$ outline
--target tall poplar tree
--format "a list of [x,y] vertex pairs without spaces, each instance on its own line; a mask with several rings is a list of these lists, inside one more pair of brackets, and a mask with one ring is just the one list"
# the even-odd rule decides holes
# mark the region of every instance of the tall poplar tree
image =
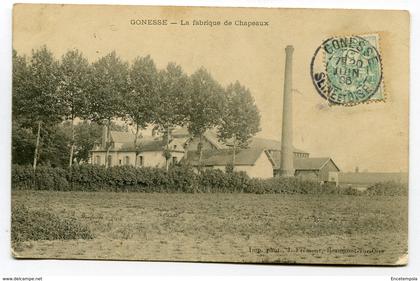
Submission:
[[[25,127],[29,127],[36,131],[36,140],[33,161],[33,168],[36,169],[37,163],[39,156],[39,151],[42,135],[42,127],[56,124],[62,121],[64,109],[62,100],[60,100],[57,94],[57,90],[60,79],[60,75],[58,62],[47,48],[44,46],[37,50],[33,50],[30,60],[24,75],[26,79],[19,78],[20,82],[13,80],[13,111],[13,115],[19,118],[21,124]],[[15,55],[13,70],[14,74],[19,71],[18,68],[22,68],[24,64],[23,60]],[[15,79],[19,79],[17,74]]]
[[166,170],[168,170],[169,164],[169,160],[171,156],[169,149],[169,146],[171,131],[174,127],[183,125],[186,123],[188,115],[188,102],[190,87],[190,82],[188,76],[183,72],[182,68],[174,63],[169,63],[165,70],[160,71],[158,75],[158,83],[157,96],[159,104],[156,108],[153,119],[153,123],[163,132],[166,140],[164,152],[164,156],[166,160]]
[[127,117],[135,127],[134,147],[136,151],[135,166],[137,166],[137,161],[138,155],[141,151],[141,148],[138,144],[138,138],[139,130],[145,128],[149,123],[153,122],[153,117],[159,105],[158,94],[157,90],[158,84],[158,72],[154,62],[150,56],[140,57],[135,59],[130,69],[130,86],[125,99],[125,110]]
[[198,148],[199,158],[199,166],[201,166],[203,141],[203,135],[207,130],[215,127],[220,124],[225,100],[224,89],[218,82],[214,80],[208,71],[202,67],[190,76],[191,84],[191,89],[188,107],[188,129],[191,135],[199,138]]
[[232,146],[233,151],[232,158],[232,166],[235,167],[236,151],[239,148],[245,148],[248,144],[249,139],[257,133],[260,129],[260,113],[249,90],[236,81],[234,84],[230,84],[226,89],[227,101],[224,108],[225,108],[221,124],[219,127],[218,133],[219,139]]
[[71,167],[73,162],[75,137],[74,121],[77,117],[81,118],[86,111],[87,103],[87,92],[88,88],[90,67],[87,59],[83,57],[82,53],[77,50],[70,50],[62,57],[60,67],[60,80],[58,89],[59,97],[62,101],[65,107],[65,112],[64,112],[66,119],[70,121],[71,127],[69,166]]
[[89,120],[96,122],[101,125],[106,126],[107,132],[107,139],[106,162],[106,167],[108,167],[108,160],[109,152],[111,147],[109,142],[110,136],[110,129],[111,121],[115,119],[124,117],[124,107],[125,105],[124,98],[129,87],[129,67],[127,62],[122,61],[120,57],[113,51],[93,63],[90,78],[90,84],[89,91],[87,96],[88,100],[88,108],[86,116]]

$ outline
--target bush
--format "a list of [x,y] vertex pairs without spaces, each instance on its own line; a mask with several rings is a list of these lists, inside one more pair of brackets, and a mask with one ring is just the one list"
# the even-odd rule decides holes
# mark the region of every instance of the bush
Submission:
[[104,166],[94,165],[75,165],[67,170],[67,174],[66,179],[71,185],[72,189],[76,189],[84,191],[96,191],[106,189],[107,185],[107,171]]
[[377,195],[398,196],[407,196],[408,194],[408,187],[406,184],[394,182],[395,181],[386,181],[388,182],[383,182],[377,183],[367,188],[368,189],[364,192],[368,195],[373,196]]
[[202,171],[199,176],[197,185],[198,184],[200,191],[205,192],[244,192],[248,189],[248,185],[251,184],[251,180],[245,172],[232,172],[226,173],[221,170],[215,169],[208,169]]
[[175,191],[174,189],[179,192],[193,192],[197,191],[197,176],[191,167],[187,165],[181,165],[177,166],[174,166],[167,172],[166,176],[168,180],[166,183],[166,188],[169,190]]
[[45,210],[39,210],[31,211],[23,205],[18,205],[12,207],[12,242],[18,242],[32,240],[60,240],[83,239],[92,239],[93,235],[87,227],[82,225],[74,218],[61,218],[56,215]]
[[67,171],[63,169],[59,168],[54,168],[46,166],[39,166],[34,174],[34,185],[37,190],[47,190],[66,191],[70,190],[70,185],[66,179],[66,175]]
[[35,173],[31,166],[22,166],[14,165],[12,168],[12,189],[19,189],[49,190],[64,191],[68,190],[89,191],[99,191],[103,190],[122,191],[163,192],[193,192],[196,188],[197,176],[191,167],[185,165],[177,166],[172,166],[169,171],[159,168],[144,167],[140,168],[136,168],[132,166],[117,166],[106,169],[104,166],[92,165],[75,165],[68,169],[54,168],[46,166],[38,166]]
[[59,168],[54,168],[47,166],[38,166],[35,173],[31,166],[26,166],[12,165],[12,188],[17,189],[24,189],[47,190],[54,190],[63,191],[70,190],[70,186],[66,178],[67,171],[63,169]]
[[33,189],[34,185],[34,175],[32,166],[26,166],[28,165],[23,166],[19,165],[12,165],[12,178],[11,176],[12,184],[12,188],[15,189],[22,189],[24,190],[29,189]]
[[252,179],[244,172],[226,172],[216,169],[204,169],[197,175],[191,166],[185,165],[174,165],[167,171],[163,169],[147,167],[136,168],[132,166],[116,166],[107,169],[103,166],[91,165],[76,165],[67,169],[39,166],[34,174],[32,166],[24,166],[12,165],[12,189],[21,189],[50,190],[65,191],[69,190],[78,191],[100,191],[104,190],[115,191],[158,192],[183,192],[187,193],[202,192],[218,192],[227,193],[240,192],[262,194],[269,193],[292,194],[332,194],[355,195],[407,195],[407,186],[393,182],[378,183],[370,187],[364,192],[358,190],[351,187],[343,188],[331,183],[320,185],[318,181],[305,180],[295,177],[277,177],[266,179]]

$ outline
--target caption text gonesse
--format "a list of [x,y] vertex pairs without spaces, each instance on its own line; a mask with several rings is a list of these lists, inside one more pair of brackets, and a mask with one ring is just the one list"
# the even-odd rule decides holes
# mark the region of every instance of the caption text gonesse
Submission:
[[177,21],[171,21],[167,19],[130,19],[130,25],[137,26],[166,26],[170,25],[189,26],[206,27],[229,26],[254,27],[269,27],[269,21],[262,21],[256,20],[258,21],[238,20],[226,20],[222,21],[218,20],[207,20],[209,19],[204,20],[198,19],[188,20],[184,19]]

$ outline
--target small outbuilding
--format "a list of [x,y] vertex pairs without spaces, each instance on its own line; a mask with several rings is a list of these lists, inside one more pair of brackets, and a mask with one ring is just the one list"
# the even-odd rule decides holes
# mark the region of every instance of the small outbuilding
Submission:
[[338,173],[340,170],[331,158],[295,158],[294,160],[295,176],[303,179],[307,179],[316,180],[320,182],[336,182],[337,184],[338,178]]
[[[273,167],[274,163],[268,152],[264,149],[237,149],[235,157],[235,171],[241,171],[246,172],[247,175],[254,178],[269,178],[273,177]],[[204,150],[202,153],[201,163],[199,163],[199,155],[197,151],[189,151],[187,157],[187,162],[194,167],[201,165],[203,169],[217,169],[225,171],[226,167],[232,163],[233,155],[233,149],[224,149],[218,150],[214,149],[212,150]]]

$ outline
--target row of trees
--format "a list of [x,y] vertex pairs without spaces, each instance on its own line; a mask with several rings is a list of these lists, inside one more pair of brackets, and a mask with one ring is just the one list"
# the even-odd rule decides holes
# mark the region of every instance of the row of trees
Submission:
[[[110,128],[115,120],[123,120],[129,125],[135,128],[134,146],[137,147],[138,133],[150,124],[167,136],[168,145],[172,128],[179,126],[186,126],[191,134],[201,140],[205,131],[211,128],[218,128],[220,140],[231,143],[234,149],[245,145],[251,136],[255,135],[259,130],[260,115],[250,91],[238,82],[231,84],[225,89],[216,81],[206,69],[201,68],[188,77],[178,64],[170,62],[165,69],[159,71],[150,56],[138,57],[130,64],[122,59],[113,51],[90,64],[79,50],[69,50],[58,61],[46,46],[33,51],[30,57],[22,56],[13,51],[13,113],[14,135],[25,130],[36,135],[35,147],[32,153],[34,170],[40,157],[40,143],[47,143],[48,129],[67,124],[68,138],[68,166],[72,165],[76,149],[80,151],[80,132],[81,124],[75,124],[75,120],[83,120],[84,126],[92,126],[96,137],[99,133],[98,127],[103,126]],[[22,162],[21,157],[13,162]],[[199,145],[200,161],[201,157],[201,145]]]

